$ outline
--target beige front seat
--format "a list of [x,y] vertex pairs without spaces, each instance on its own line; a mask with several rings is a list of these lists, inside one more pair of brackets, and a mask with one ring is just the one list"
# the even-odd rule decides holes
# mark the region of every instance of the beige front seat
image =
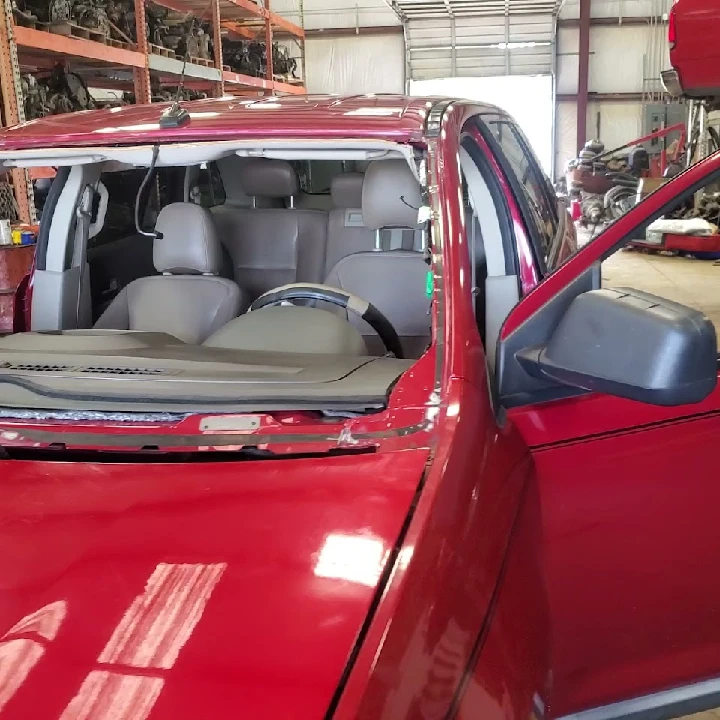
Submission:
[[359,252],[372,250],[376,244],[376,233],[364,224],[362,213],[362,190],[364,177],[362,173],[349,172],[336,175],[331,182],[331,195],[334,208],[328,213],[328,231],[325,272],[326,275],[345,256]]
[[[251,209],[238,209],[233,212],[215,216],[219,237],[232,259],[235,280],[248,292],[251,301],[273,288],[294,282],[320,282],[324,274],[327,231],[327,212],[292,208],[271,208],[255,207]],[[252,158],[244,166],[240,181],[245,194],[254,198],[294,198],[299,191],[298,177],[290,164],[283,160]]]
[[[426,282],[429,269],[421,250],[379,250],[353,253],[339,260],[329,272],[325,284],[346,290],[370,302],[384,314],[392,324],[400,337],[406,357],[419,357],[429,343],[431,318],[429,312],[430,302],[426,294]],[[418,211],[422,204],[421,188],[405,160],[384,160],[372,162],[367,169],[362,187],[362,217],[364,225],[372,231],[392,229],[420,230]],[[363,320],[351,315],[347,318],[360,329],[371,352],[381,355],[384,351],[378,337]]]
[[155,230],[162,235],[153,242],[153,261],[156,269],[161,275],[137,279],[125,287],[96,322],[94,328],[166,332],[188,343],[199,344],[239,313],[242,299],[240,289],[234,282],[217,276],[221,266],[221,249],[210,213],[200,206],[188,203],[173,203],[162,209],[158,216]]

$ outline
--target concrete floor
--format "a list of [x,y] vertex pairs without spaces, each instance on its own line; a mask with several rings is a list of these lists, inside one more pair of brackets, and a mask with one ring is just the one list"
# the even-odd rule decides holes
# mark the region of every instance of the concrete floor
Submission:
[[603,264],[602,272],[604,285],[612,287],[621,287],[625,286],[646,291],[703,311],[709,316],[720,332],[720,265],[710,260],[697,260],[681,257],[672,257],[640,253],[636,251],[620,251]]

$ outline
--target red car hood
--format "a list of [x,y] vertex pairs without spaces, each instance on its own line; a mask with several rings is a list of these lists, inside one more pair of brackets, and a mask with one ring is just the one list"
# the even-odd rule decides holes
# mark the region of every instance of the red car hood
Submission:
[[119,720],[245,718],[322,718],[326,713],[421,478],[428,455],[425,449],[332,458],[179,464],[107,464],[11,461],[0,464],[0,719],[98,720],[110,716]]

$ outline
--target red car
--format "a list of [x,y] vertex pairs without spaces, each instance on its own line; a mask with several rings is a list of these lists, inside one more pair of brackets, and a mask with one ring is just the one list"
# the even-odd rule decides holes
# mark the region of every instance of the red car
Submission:
[[0,159],[5,167],[56,166],[59,171],[44,206],[30,297],[30,330],[0,338],[0,715],[1,719],[384,719],[671,718],[720,704],[720,628],[716,582],[718,481],[713,441],[720,429],[715,328],[702,313],[642,292],[602,288],[599,264],[671,207],[720,174],[720,155],[712,156],[667,184],[577,253],[574,231],[513,120],[494,107],[465,101],[369,96],[352,98],[224,99],[187,103],[188,117],[156,106],[134,106],[38,120],[0,133]]
[[670,58],[672,69],[664,72],[662,78],[668,92],[676,96],[684,95],[690,98],[700,99],[707,98],[720,98],[720,51],[718,47],[717,39],[720,28],[720,17],[716,0],[676,0],[670,11],[668,37],[670,48]]

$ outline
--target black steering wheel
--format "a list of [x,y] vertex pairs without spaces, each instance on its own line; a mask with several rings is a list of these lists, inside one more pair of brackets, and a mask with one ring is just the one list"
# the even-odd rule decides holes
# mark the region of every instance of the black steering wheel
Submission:
[[262,295],[253,302],[249,309],[251,311],[292,301],[305,300],[325,301],[356,314],[368,323],[380,338],[387,350],[401,360],[404,356],[402,346],[398,335],[395,329],[388,319],[371,303],[355,295],[328,285],[305,283],[295,283],[279,287]]

